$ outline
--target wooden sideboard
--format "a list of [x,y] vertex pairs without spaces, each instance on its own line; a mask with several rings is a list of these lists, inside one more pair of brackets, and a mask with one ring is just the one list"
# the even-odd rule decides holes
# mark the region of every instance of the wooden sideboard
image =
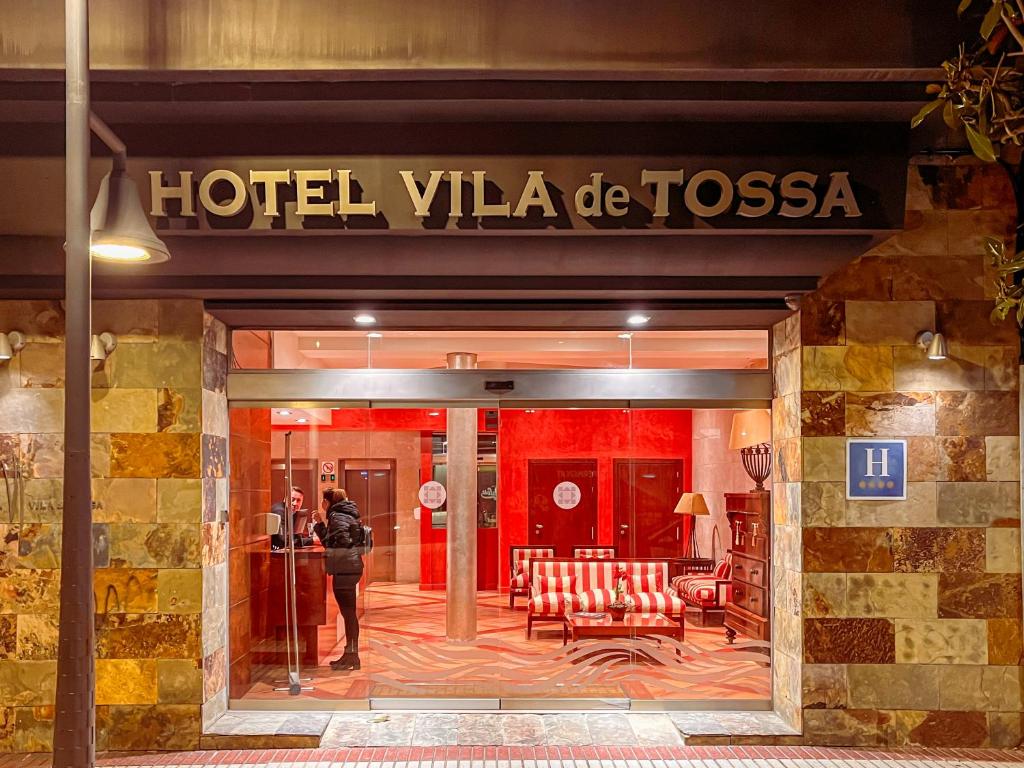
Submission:
[[732,644],[737,632],[759,640],[770,641],[771,545],[771,522],[770,493],[766,492],[725,493],[726,514],[730,524],[731,548],[733,555],[732,580],[732,598],[726,605],[724,622],[727,641]]

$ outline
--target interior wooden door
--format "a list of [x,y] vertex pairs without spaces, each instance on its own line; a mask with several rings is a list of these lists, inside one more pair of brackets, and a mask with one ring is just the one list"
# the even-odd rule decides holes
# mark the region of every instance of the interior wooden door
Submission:
[[671,459],[619,459],[614,462],[615,481],[614,516],[614,540],[621,557],[679,557],[683,550],[683,519],[673,511],[683,490],[683,461]]
[[[530,545],[555,547],[557,556],[570,556],[573,545],[596,543],[597,509],[597,461],[590,459],[560,460],[529,460],[528,465],[528,489],[529,499],[528,522],[528,541]],[[578,488],[578,495],[569,487],[563,485],[561,497],[563,506],[576,500],[575,506],[564,508],[555,503],[555,490],[561,483],[571,483]]]
[[345,469],[345,487],[350,499],[358,506],[364,524],[373,528],[374,550],[366,559],[367,583],[395,581],[396,567],[396,516],[392,480],[392,471],[388,469]]

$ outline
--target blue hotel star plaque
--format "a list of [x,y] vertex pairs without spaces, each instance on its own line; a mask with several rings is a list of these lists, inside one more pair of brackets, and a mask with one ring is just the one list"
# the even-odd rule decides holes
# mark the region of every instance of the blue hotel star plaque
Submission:
[[907,440],[884,440],[865,438],[850,438],[847,442],[846,498],[861,500],[906,500],[907,454]]

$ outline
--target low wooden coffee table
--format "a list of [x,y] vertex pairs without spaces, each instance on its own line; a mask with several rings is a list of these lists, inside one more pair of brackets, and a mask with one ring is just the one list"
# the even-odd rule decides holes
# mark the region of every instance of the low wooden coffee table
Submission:
[[622,621],[613,621],[609,615],[605,613],[600,619],[571,614],[566,615],[563,627],[563,646],[571,639],[574,642],[584,638],[666,636],[673,637],[682,642],[685,637],[683,621],[676,622],[661,614],[645,614],[627,613]]

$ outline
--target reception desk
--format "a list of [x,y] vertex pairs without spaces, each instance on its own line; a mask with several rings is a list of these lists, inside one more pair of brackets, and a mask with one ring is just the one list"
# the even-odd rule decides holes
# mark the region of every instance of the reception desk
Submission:
[[[330,577],[326,573],[325,549],[317,543],[313,546],[295,549],[295,569],[299,646],[303,666],[317,666],[320,647],[326,652],[336,644],[338,637],[336,610],[331,593]],[[268,616],[268,627],[272,627],[275,640],[274,663],[285,665],[287,661],[285,642],[286,638],[285,587],[287,555],[285,550],[271,552],[270,586],[267,610]]]

